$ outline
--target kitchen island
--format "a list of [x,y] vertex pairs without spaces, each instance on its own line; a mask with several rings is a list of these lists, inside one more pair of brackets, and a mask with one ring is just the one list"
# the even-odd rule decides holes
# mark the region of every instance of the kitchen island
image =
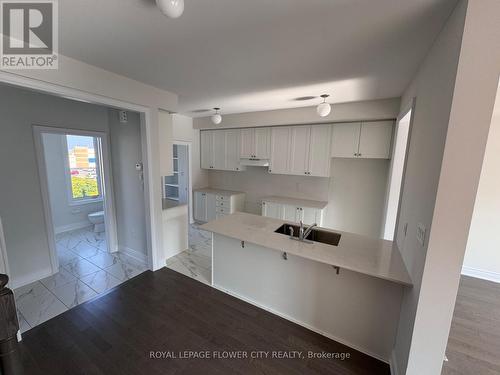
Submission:
[[214,287],[224,291],[358,350],[384,361],[389,362],[398,324],[403,288],[411,287],[411,280],[398,250],[392,242],[336,231],[341,237],[337,246],[315,242],[309,243],[292,240],[286,235],[274,232],[286,222],[282,220],[242,213],[236,213],[203,225],[201,229],[212,232],[212,283]]

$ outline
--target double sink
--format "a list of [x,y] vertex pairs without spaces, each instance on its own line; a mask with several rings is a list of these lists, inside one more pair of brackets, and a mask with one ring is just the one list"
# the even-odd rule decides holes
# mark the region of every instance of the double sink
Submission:
[[[304,239],[306,242],[311,241],[318,242],[334,246],[338,246],[341,236],[341,235],[337,233],[314,228],[310,232]],[[274,231],[280,234],[286,235],[289,237],[299,238],[300,227],[296,225],[288,224],[284,224]]]

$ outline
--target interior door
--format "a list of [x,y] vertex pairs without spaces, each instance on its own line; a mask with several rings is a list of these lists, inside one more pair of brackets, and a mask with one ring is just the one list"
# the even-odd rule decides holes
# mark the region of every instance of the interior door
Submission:
[[255,154],[256,158],[263,159],[269,159],[270,155],[270,146],[271,133],[270,128],[256,128],[255,131]]
[[200,142],[201,150],[200,154],[201,162],[201,169],[211,169],[213,166],[213,131],[200,131]]
[[240,146],[240,157],[246,159],[253,158],[255,151],[255,129],[241,129]]
[[228,170],[238,171],[240,164],[240,130],[226,130],[225,133],[225,161],[226,163],[225,168]]
[[308,174],[312,176],[325,177],[330,177],[330,150],[332,125],[315,125],[311,126],[310,135],[310,140],[308,170]]
[[271,150],[270,165],[269,172],[275,174],[287,174],[289,171],[289,161],[290,139],[290,127],[274,127],[271,131]]
[[310,134],[311,126],[292,126],[291,129],[290,156],[290,164],[289,173],[299,175],[307,175],[309,166],[309,152]]
[[390,159],[391,143],[394,123],[391,121],[377,121],[375,122],[366,122],[362,123],[361,128],[358,156],[362,158],[371,158]]
[[353,158],[357,157],[358,152],[359,148],[359,141],[360,135],[361,123],[339,123],[333,125],[332,140],[331,153],[331,157],[346,158]]
[[219,170],[226,170],[226,131],[213,131],[213,161],[212,168]]

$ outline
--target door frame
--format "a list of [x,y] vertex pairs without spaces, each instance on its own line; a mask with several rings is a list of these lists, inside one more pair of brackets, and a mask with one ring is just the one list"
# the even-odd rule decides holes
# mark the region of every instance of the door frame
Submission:
[[[178,145],[187,146],[188,152],[188,201],[189,223],[190,224],[194,223],[194,205],[192,183],[192,141],[188,141],[174,140],[172,141],[172,145],[176,144]],[[164,190],[164,185],[163,188]]]
[[79,129],[65,128],[37,125],[33,125],[33,131],[39,179],[41,184],[42,201],[46,227],[52,271],[53,275],[59,271],[59,262],[56,249],[55,230],[53,220],[48,182],[47,169],[42,138],[43,134],[79,135],[100,138],[101,142],[101,150],[99,172],[101,176],[101,186],[103,197],[103,208],[105,215],[106,238],[108,245],[108,252],[112,253],[118,250],[116,215],[113,191],[111,163],[109,149],[109,134],[104,132],[83,130]]
[[159,175],[153,170],[154,150],[158,149],[157,143],[158,135],[154,124],[158,122],[158,108],[140,105],[85,91],[28,77],[10,74],[6,72],[0,71],[0,82],[17,87],[21,87],[43,93],[81,102],[98,105],[110,108],[139,112],[141,116],[141,129],[142,141],[144,146],[143,151],[146,157],[143,161],[146,174],[144,195],[146,211],[147,231],[147,237],[148,268],[154,271],[164,266],[160,258],[163,234],[162,229],[161,191],[154,189],[158,184]]

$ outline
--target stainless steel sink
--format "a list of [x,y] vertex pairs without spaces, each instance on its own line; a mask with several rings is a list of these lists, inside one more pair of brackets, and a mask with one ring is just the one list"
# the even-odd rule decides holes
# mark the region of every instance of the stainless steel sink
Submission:
[[[329,245],[338,246],[341,236],[340,234],[333,232],[323,230],[319,229],[314,229],[306,236],[305,240],[323,243]],[[299,235],[299,231],[300,227],[296,225],[287,224],[283,224],[274,232],[281,234],[289,236],[289,237],[293,235],[293,237],[298,239]]]

